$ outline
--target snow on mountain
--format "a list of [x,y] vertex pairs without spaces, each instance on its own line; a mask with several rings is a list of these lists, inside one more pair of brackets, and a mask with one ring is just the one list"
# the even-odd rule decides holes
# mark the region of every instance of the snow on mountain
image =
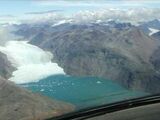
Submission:
[[160,30],[152,28],[150,28],[148,29],[152,32],[149,33],[149,37],[150,36],[160,31]]
[[56,23],[51,26],[53,27],[63,24],[68,23],[72,23],[74,21],[71,19],[67,20],[63,20],[59,21]]

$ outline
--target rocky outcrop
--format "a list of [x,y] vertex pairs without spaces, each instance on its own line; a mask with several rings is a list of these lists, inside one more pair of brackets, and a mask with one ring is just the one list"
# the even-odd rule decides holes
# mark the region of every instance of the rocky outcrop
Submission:
[[156,84],[159,84],[160,78],[159,80],[160,75],[159,74],[150,60],[150,58],[158,47],[159,46],[159,42],[153,39],[149,36],[137,28],[133,26],[129,25],[118,25],[118,28],[116,25],[92,24],[84,25],[68,24],[65,24],[54,27],[44,27],[43,29],[39,29],[39,33],[36,29],[36,35],[30,35],[30,43],[38,46],[53,53],[55,58],[54,58],[67,74],[78,76],[96,76],[105,78],[113,80],[118,82],[127,88],[149,92],[155,93],[160,91],[160,87]]
[[1,76],[6,79],[7,79],[12,76],[12,72],[17,69],[15,68],[14,68],[8,60],[6,55],[0,52],[0,76]]
[[2,78],[0,78],[0,120],[43,120],[52,117],[64,114],[68,112],[70,112],[74,110],[74,106],[70,104],[62,102],[60,102],[56,100],[52,100],[46,97],[31,92],[19,87],[13,83]]
[[153,34],[152,37],[155,39],[160,41],[160,31],[158,32]]

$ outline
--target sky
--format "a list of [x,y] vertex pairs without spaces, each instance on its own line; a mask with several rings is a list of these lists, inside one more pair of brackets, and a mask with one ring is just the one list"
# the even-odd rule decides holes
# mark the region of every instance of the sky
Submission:
[[153,1],[145,0],[136,0],[138,1],[130,0],[0,0],[0,15],[8,15],[6,14],[19,15],[27,12],[40,11],[45,11],[54,9],[57,10],[67,10],[67,12],[75,11],[85,9],[90,9],[90,8],[94,9],[102,7],[124,7],[122,6],[131,7],[141,7],[139,6],[151,7],[155,8],[160,6],[160,1],[158,0],[151,0]]
[[135,8],[133,9],[140,8],[146,8],[155,9],[160,8],[160,1],[158,0],[151,0],[153,1],[147,0],[103,0],[0,0],[0,23],[5,22],[12,21],[16,21],[17,19],[21,19],[29,17],[29,15],[45,13],[49,12],[52,13],[62,13],[66,15],[71,15],[76,13],[80,11],[85,11],[89,10],[90,11],[95,10],[110,9],[108,8],[122,9]]

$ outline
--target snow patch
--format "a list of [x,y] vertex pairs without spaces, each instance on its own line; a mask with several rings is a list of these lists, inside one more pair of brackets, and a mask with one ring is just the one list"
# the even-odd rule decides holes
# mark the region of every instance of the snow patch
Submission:
[[150,36],[160,31],[160,30],[152,28],[150,28],[148,29],[152,32],[149,33],[149,37]]
[[52,25],[52,27],[53,27],[63,24],[68,23],[72,23],[72,20],[62,20]]

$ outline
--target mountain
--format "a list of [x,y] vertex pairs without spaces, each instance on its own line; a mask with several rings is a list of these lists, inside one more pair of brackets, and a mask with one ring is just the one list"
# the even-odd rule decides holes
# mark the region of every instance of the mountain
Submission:
[[143,25],[145,25],[152,28],[159,29],[160,29],[160,21],[158,19],[154,19],[154,20],[143,23]]
[[56,100],[52,100],[46,97],[31,92],[19,87],[13,83],[9,81],[5,80],[1,77],[0,78],[0,119],[3,120],[42,120],[59,115],[61,115],[71,111],[74,110],[74,106],[70,104],[62,102]]
[[[24,38],[29,39],[30,43],[38,46],[45,50],[51,51],[54,55],[54,59],[64,70],[67,74],[75,76],[96,76],[109,79],[116,81],[125,87],[130,89],[139,90],[155,93],[160,91],[159,84],[160,75],[156,68],[152,59],[154,54],[157,50],[160,43],[146,34],[139,28],[127,23],[119,23],[113,21],[105,23],[94,23],[80,24],[68,23],[59,25],[54,27],[50,26],[37,27],[31,26],[24,30],[28,35],[27,38],[24,34],[24,31],[21,35],[21,29],[19,29],[14,33],[24,36]],[[28,34],[28,31],[35,31],[31,34]]]
[[8,60],[6,55],[0,52],[0,119],[3,120],[42,120],[47,118],[52,117],[70,112],[74,109],[74,106],[68,103],[61,102],[57,100],[52,100],[46,97],[39,94],[36,94],[22,88],[7,80],[6,79],[10,78],[12,74],[12,73],[15,69]]
[[7,56],[4,54],[0,52],[0,76],[2,76],[6,79],[9,79],[7,78],[11,77],[12,73],[16,68],[14,68],[8,60]]
[[148,34],[152,33],[152,29],[155,30],[160,30],[160,21],[158,19],[154,19],[154,20],[146,22],[140,23],[140,25],[138,26],[144,33]]
[[160,31],[155,33],[151,36],[154,38],[158,40],[160,40]]
[[154,39],[160,40],[160,21],[156,19],[151,21],[140,23],[139,27],[138,25],[139,29],[140,29],[145,33],[152,37]]

